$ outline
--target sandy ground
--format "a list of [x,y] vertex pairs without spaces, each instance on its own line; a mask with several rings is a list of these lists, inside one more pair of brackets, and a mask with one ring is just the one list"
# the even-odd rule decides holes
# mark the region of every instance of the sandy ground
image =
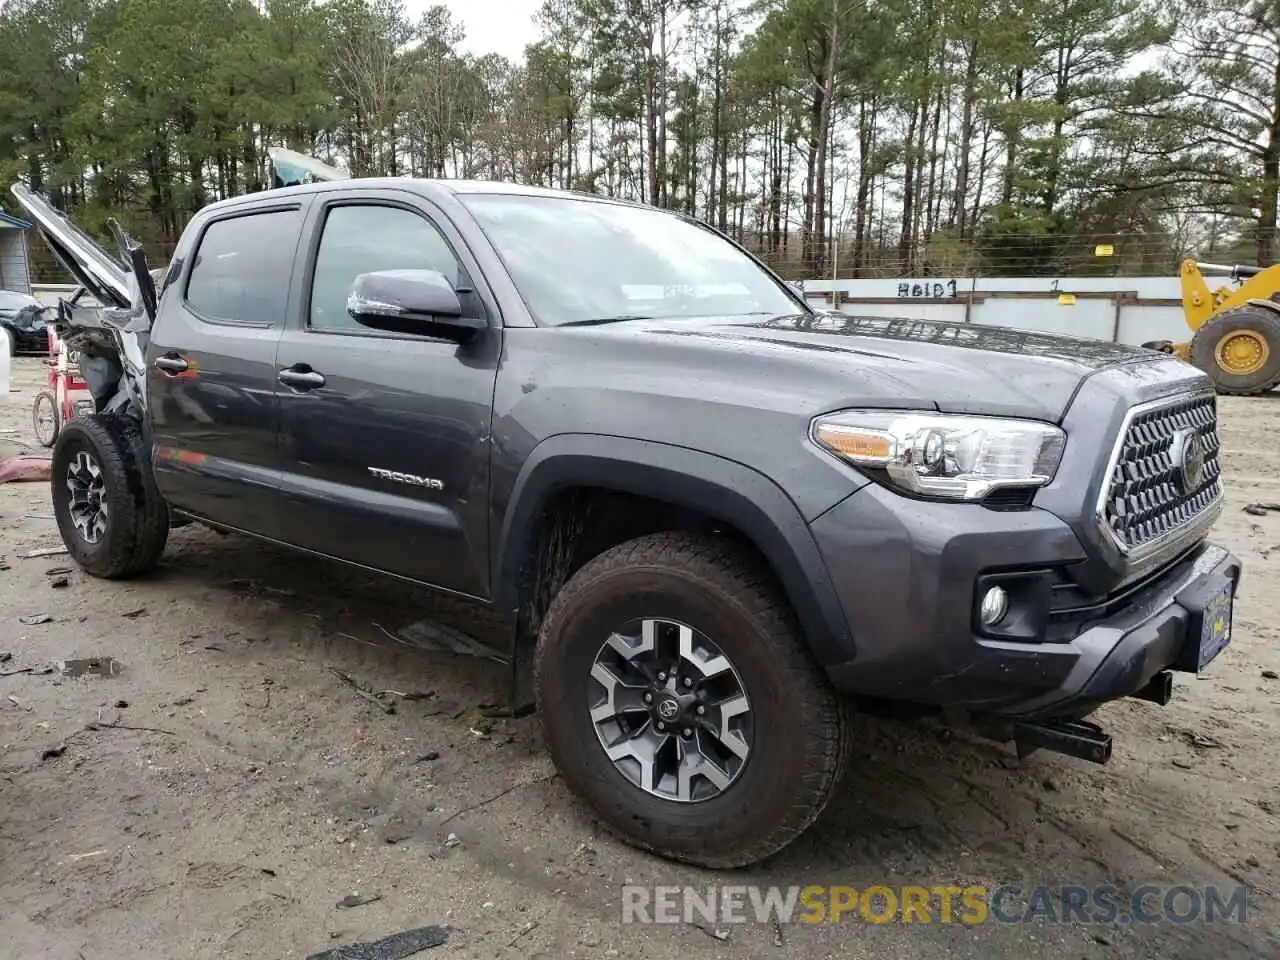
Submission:
[[[447,924],[449,941],[423,957],[842,958],[1230,958],[1280,955],[1280,764],[1280,642],[1280,513],[1256,516],[1241,511],[1247,502],[1280,501],[1280,402],[1266,399],[1222,403],[1229,504],[1215,534],[1247,560],[1234,640],[1206,679],[1180,677],[1171,705],[1118,702],[1098,714],[1116,738],[1114,758],[1105,767],[1040,753],[1019,765],[1003,747],[918,727],[863,720],[851,778],[822,821],[802,840],[762,868],[719,877],[643,855],[603,836],[554,774],[533,718],[492,719],[482,705],[503,702],[506,671],[493,662],[412,648],[387,633],[436,611],[431,599],[355,573],[193,527],[175,531],[159,574],[125,585],[91,580],[58,556],[22,559],[32,549],[61,546],[43,482],[0,486],[0,649],[13,655],[0,671],[80,657],[114,657],[122,669],[109,679],[26,673],[0,677],[0,954],[7,958],[292,958],[429,924]],[[622,924],[620,884],[655,884],[1038,885],[1248,885],[1247,923],[1136,925],[931,923],[749,924],[715,928]],[[44,374],[38,360],[21,360],[0,423],[0,439],[33,444],[29,406]],[[392,715],[356,694],[335,669],[370,688],[431,695],[398,702]],[[348,909],[336,904],[352,893],[380,900]]]

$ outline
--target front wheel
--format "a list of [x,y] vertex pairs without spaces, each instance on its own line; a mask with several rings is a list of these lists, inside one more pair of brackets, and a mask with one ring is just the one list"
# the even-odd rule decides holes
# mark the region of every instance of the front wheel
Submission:
[[38,441],[43,446],[47,448],[53,447],[57,439],[62,425],[62,421],[56,399],[50,391],[40,391],[33,402],[33,428]]
[[579,569],[555,598],[541,628],[534,669],[537,699],[550,755],[568,786],[587,801],[605,826],[629,843],[672,859],[716,869],[751,865],[782,849],[809,827],[826,806],[842,774],[850,742],[847,710],[806,650],[788,604],[766,574],[728,542],[689,534],[665,533],[643,537],[608,550]]
[[154,484],[138,424],[121,416],[91,414],[66,423],[54,447],[51,464],[51,491],[55,516],[63,541],[73,559],[91,575],[109,579],[121,579],[141,575],[156,564],[166,544],[169,527],[168,509]]

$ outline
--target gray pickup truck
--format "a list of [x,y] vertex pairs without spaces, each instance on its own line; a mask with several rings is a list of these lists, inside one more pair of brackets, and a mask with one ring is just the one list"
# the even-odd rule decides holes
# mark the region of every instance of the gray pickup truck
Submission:
[[72,557],[90,574],[111,579],[141,575],[159,561],[172,525],[198,521],[465,597],[509,625],[512,653],[533,645],[534,687],[547,747],[566,784],[626,841],[674,859],[720,868],[754,863],[784,847],[815,821],[839,784],[852,741],[851,710],[934,713],[1028,752],[1041,748],[1105,763],[1112,741],[1089,717],[1100,704],[1127,696],[1167,704],[1174,672],[1199,673],[1228,643],[1241,562],[1206,537],[1223,504],[1215,394],[1203,372],[1157,351],[995,328],[819,313],[742,248],[696,220],[636,204],[502,183],[350,178],[275,189],[214,203],[193,217],[166,268],[151,272],[139,247],[120,231],[110,254],[22,185],[13,192],[54,252],[102,308],[87,318],[65,303],[57,321],[78,347],[97,411],[66,425],[53,450],[52,492],[59,528]]

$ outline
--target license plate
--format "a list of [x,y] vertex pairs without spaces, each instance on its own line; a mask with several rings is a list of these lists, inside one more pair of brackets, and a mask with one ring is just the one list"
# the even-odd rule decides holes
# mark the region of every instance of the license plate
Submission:
[[1198,668],[1202,670],[1219,655],[1230,642],[1232,622],[1234,584],[1228,583],[1204,608],[1199,645]]

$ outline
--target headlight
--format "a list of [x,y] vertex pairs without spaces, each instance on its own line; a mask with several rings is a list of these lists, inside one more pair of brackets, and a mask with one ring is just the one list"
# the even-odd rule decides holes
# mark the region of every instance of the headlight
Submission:
[[854,465],[878,471],[885,480],[910,493],[940,499],[977,501],[998,487],[1039,487],[1052,480],[1062,456],[1067,435],[1059,428],[1040,422],[990,417],[875,410],[842,412],[815,418],[810,435],[816,444]]

